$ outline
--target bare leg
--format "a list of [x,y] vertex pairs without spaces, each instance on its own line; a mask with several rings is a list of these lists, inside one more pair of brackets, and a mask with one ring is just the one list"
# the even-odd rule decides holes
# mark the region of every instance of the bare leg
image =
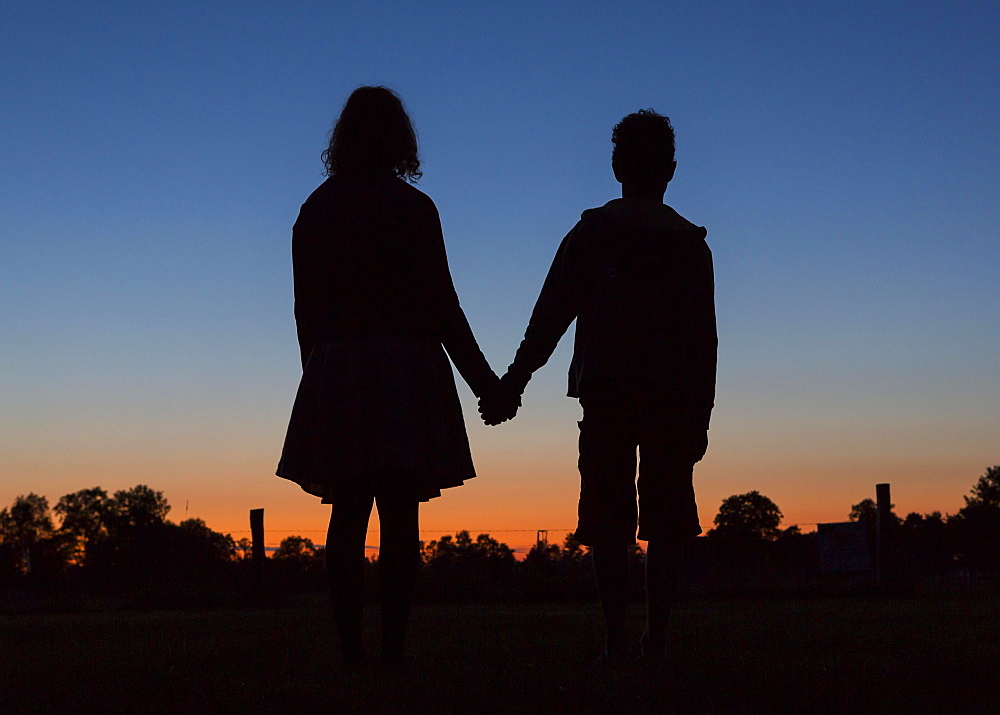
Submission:
[[673,605],[684,548],[685,539],[668,537],[649,541],[646,550],[646,596],[647,618],[646,629],[642,639],[643,656],[655,659],[662,658],[666,650],[666,628],[669,615]]
[[419,501],[413,498],[388,495],[377,495],[376,500],[380,521],[381,540],[378,564],[380,587],[382,661],[387,664],[399,666],[403,662],[406,631],[409,617],[416,574],[420,562],[419,543]]
[[596,580],[604,617],[606,634],[605,656],[610,662],[623,663],[627,655],[626,619],[628,572],[628,546],[620,545],[594,545],[591,550]]
[[354,669],[363,667],[366,657],[362,635],[362,623],[364,590],[365,538],[373,501],[372,496],[340,500],[333,505],[326,543],[325,560],[335,621],[340,640],[342,661],[345,668]]

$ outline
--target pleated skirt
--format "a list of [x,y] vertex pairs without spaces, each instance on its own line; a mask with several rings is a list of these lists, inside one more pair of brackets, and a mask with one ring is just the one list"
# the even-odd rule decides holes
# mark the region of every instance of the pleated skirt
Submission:
[[276,474],[299,484],[302,489],[328,503],[350,496],[390,492],[424,501],[440,496],[442,489],[458,486],[476,476],[451,365],[440,343],[424,338],[375,337],[331,340],[314,349],[308,360],[297,392]]

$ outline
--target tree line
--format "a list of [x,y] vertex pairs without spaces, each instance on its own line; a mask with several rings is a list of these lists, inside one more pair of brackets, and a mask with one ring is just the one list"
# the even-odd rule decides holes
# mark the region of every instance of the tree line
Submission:
[[[34,493],[18,496],[9,508],[0,509],[0,586],[143,594],[154,600],[180,594],[242,593],[252,588],[251,541],[214,531],[197,517],[174,523],[166,519],[171,507],[162,493],[143,484],[110,494],[98,486],[64,495],[51,508],[47,499]],[[463,531],[421,544],[420,592],[426,600],[481,598],[551,599],[590,598],[593,590],[588,551],[570,533],[561,544],[539,542],[519,561],[510,547],[487,534],[472,535]],[[705,538],[694,540],[687,578],[693,585],[709,589],[752,585],[765,589],[796,582],[804,588],[822,585],[823,575],[816,573],[816,533],[804,534],[795,526],[781,528],[782,512],[775,502],[756,491],[726,497]],[[972,486],[963,508],[953,515],[911,513],[902,518],[890,512],[890,542],[895,576],[913,582],[950,577],[967,578],[1000,573],[1000,467],[990,467]],[[324,589],[323,547],[295,534],[284,538],[266,564],[270,587],[289,591]],[[877,505],[869,498],[852,505],[846,517],[874,533]],[[637,595],[641,592],[643,554],[637,545],[633,550],[632,582]],[[368,562],[373,588],[377,588],[377,557]]]

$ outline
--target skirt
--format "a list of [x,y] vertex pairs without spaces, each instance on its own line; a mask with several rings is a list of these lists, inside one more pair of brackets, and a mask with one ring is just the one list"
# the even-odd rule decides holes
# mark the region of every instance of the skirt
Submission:
[[363,496],[387,492],[424,501],[440,496],[442,489],[458,486],[476,476],[451,365],[440,343],[426,338],[376,337],[332,340],[314,349],[308,358],[296,396],[276,476],[296,482],[304,490],[328,504],[349,496]]

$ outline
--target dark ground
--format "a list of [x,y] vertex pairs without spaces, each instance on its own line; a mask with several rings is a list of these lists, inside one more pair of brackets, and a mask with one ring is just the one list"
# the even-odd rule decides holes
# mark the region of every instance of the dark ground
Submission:
[[[384,672],[378,668],[363,676],[342,675],[335,666],[332,625],[321,600],[270,610],[107,612],[0,616],[0,712],[366,712],[490,713],[663,712],[876,712],[913,713],[996,712],[1000,706],[1000,621],[995,595],[911,599],[691,600],[680,603],[671,627],[672,655],[664,667],[607,669],[592,662],[600,647],[600,618],[595,604],[422,606],[415,612],[408,668],[402,672]],[[633,610],[636,639],[641,629],[639,608]]]

